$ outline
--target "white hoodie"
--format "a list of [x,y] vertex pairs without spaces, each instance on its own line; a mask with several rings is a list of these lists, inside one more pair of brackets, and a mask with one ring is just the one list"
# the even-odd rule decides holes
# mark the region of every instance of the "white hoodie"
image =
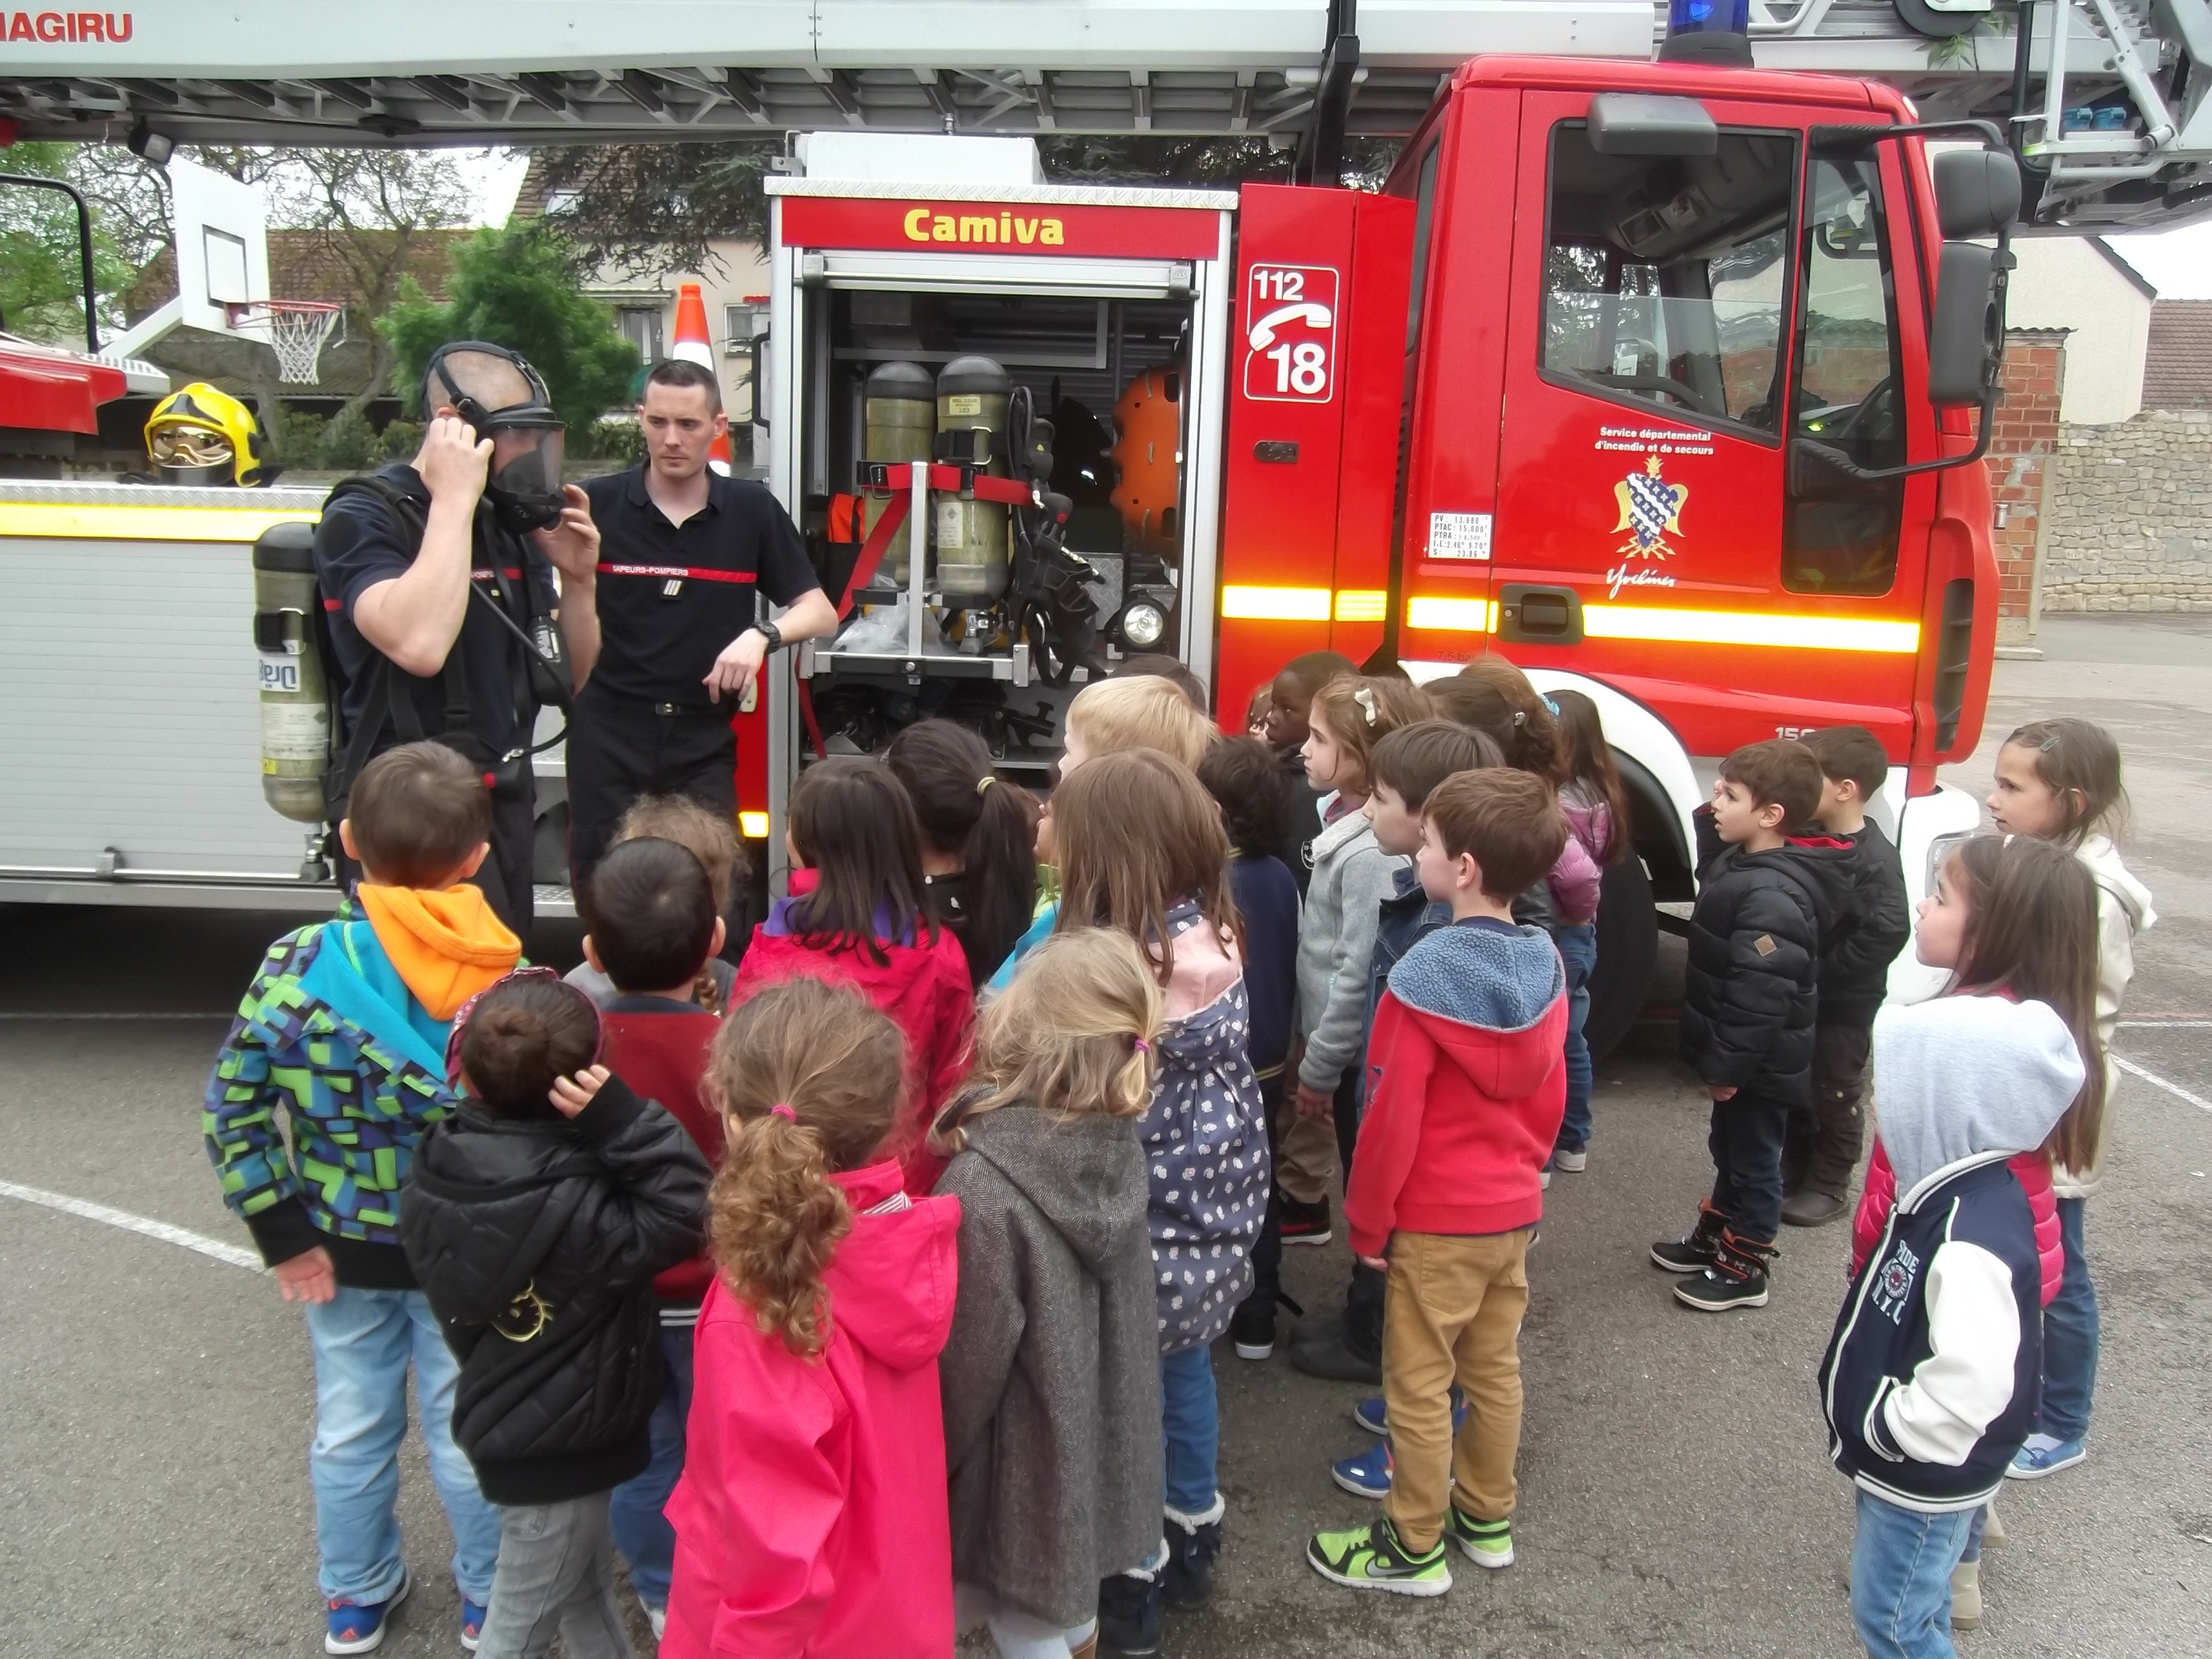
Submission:
[[[2149,891],[2126,870],[2112,840],[2100,834],[2086,839],[2076,854],[2098,884],[2100,948],[2096,1021],[2099,1041],[2105,1055],[2106,1109],[2102,1124],[2109,1127],[2118,1073],[2112,1058],[2112,1045],[2126,989],[2132,976],[2134,939],[2156,923]],[[2105,1130],[2100,1127],[2097,1152],[2087,1171],[2054,1169],[2054,1190],[2060,1198],[2083,1199],[2098,1191],[2103,1177]]]

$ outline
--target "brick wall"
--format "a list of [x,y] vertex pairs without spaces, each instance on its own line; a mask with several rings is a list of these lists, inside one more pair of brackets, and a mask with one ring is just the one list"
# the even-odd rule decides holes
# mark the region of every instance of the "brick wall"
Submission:
[[2065,428],[2057,451],[2042,573],[2042,607],[2047,611],[2212,611],[2212,410],[2147,411],[2122,424]]
[[1992,537],[2000,579],[1998,643],[2018,643],[2027,640],[2033,599],[2037,536],[2045,489],[2045,472],[2060,445],[2059,404],[2064,334],[2063,331],[2014,331],[2008,337],[2004,363],[2003,390],[1985,463],[1990,480],[1995,513]]

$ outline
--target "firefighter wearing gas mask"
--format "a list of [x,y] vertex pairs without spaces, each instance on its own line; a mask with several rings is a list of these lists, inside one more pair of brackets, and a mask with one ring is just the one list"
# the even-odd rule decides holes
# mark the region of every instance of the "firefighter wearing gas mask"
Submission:
[[561,481],[564,429],[536,369],[506,347],[476,341],[449,343],[434,353],[425,370],[422,402],[428,426],[416,459],[334,486],[315,536],[314,559],[342,690],[339,757],[329,778],[330,821],[337,823],[360,769],[385,748],[427,738],[448,744],[483,771],[495,802],[491,853],[474,880],[503,921],[526,938],[531,918],[535,807],[531,751],[538,711],[549,704],[566,710],[599,652],[595,599],[599,538],[584,492]]

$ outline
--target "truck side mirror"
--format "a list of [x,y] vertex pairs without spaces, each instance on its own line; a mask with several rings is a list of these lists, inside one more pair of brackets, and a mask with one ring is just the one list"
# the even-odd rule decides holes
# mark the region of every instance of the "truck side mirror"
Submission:
[[1589,143],[1596,154],[1611,156],[1712,156],[1717,153],[1718,131],[1713,118],[1698,100],[1689,97],[1611,92],[1592,97],[1588,119]]
[[2021,183],[2017,162],[2010,154],[1991,149],[1959,149],[1938,154],[1932,161],[1933,183],[1941,234],[1947,241],[1998,235],[2016,222],[2021,204]]
[[2000,250],[1966,241],[1947,241],[1942,248],[1937,290],[1929,325],[1928,392],[1930,402],[1938,405],[1981,404],[1994,387],[2001,363],[2003,339]]

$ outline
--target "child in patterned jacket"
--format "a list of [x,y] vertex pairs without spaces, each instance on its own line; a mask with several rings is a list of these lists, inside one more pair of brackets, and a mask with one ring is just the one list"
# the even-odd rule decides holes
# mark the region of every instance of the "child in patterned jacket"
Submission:
[[430,741],[392,749],[362,769],[340,832],[346,852],[364,867],[357,896],[331,921],[301,928],[275,942],[243,1001],[206,1090],[202,1129],[228,1205],[246,1223],[286,1301],[303,1303],[317,1376],[317,1432],[309,1453],[329,1654],[360,1654],[381,1645],[391,1612],[410,1589],[395,1510],[410,1358],[430,1470],[453,1529],[463,1644],[474,1649],[490,1593],[501,1524],[451,1431],[459,1366],[410,1270],[398,1237],[398,1197],[412,1155],[428,1127],[456,1109],[445,1065],[451,1019],[466,1001],[516,966],[520,945],[467,879],[488,856],[492,805],[480,775],[455,751]]
[[1253,1282],[1249,1257],[1265,1212],[1270,1164],[1257,1083],[1247,1052],[1249,1012],[1242,963],[1241,924],[1228,886],[1228,840],[1215,804],[1190,770],[1160,751],[1141,749],[1092,759],[1062,782],[1053,800],[1062,890],[1057,927],[1107,927],[1130,935],[1146,953],[1166,998],[1152,1102],[1139,1127],[1151,1188],[1148,1207],[1160,1328],[1167,1554],[1154,1584],[1122,1576],[1101,1586],[1102,1642],[1124,1651],[1152,1651],[1130,1634],[1152,1635],[1147,1607],[1196,1607],[1208,1598],[1224,1509],[1217,1482],[1218,1421],[1211,1349]]

